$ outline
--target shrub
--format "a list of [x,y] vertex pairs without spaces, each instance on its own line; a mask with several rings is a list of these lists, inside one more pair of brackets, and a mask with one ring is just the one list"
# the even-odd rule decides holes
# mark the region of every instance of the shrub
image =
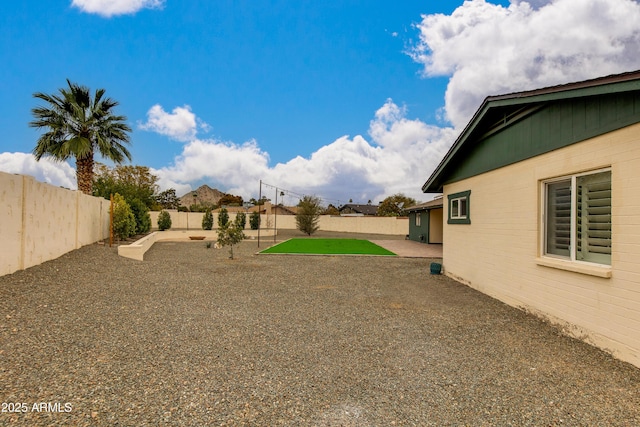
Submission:
[[116,193],[113,197],[113,234],[120,240],[125,239],[135,234],[136,230],[136,223],[134,215],[130,207],[125,200],[120,194]]
[[207,210],[204,215],[202,221],[202,226],[203,230],[211,230],[213,226],[213,215],[211,211],[212,210]]
[[218,229],[218,236],[217,240],[218,244],[222,247],[226,246],[230,246],[230,258],[233,259],[233,246],[241,242],[246,237],[243,232],[239,221],[237,216],[233,223],[229,222],[228,221]]
[[319,229],[318,223],[321,210],[320,199],[312,196],[304,196],[298,205],[298,211],[296,215],[296,223],[299,230],[310,236]]
[[170,229],[172,224],[170,214],[165,210],[163,210],[159,213],[158,218],[158,228],[162,231],[169,229]]
[[251,230],[256,230],[259,228],[261,220],[259,211],[254,211],[250,216],[249,221]]
[[135,219],[136,233],[147,233],[151,228],[151,218],[149,214],[149,210],[147,207],[140,199],[135,198],[129,202],[130,207]]
[[246,227],[246,214],[243,212],[238,212],[235,220],[238,225],[243,229]]
[[219,228],[223,228],[225,226],[229,223],[229,217],[228,212],[226,208],[222,208],[219,213],[218,216],[218,226]]

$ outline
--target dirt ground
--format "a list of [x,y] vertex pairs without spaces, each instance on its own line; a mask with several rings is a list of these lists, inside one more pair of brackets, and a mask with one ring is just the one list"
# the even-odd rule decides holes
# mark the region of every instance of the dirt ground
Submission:
[[253,426],[459,426],[623,426],[640,425],[640,370],[586,344],[562,335],[556,328],[443,276],[429,274],[430,258],[257,255],[257,241],[246,241],[235,247],[235,260],[229,260],[227,249],[207,249],[203,242],[168,242],[155,244],[140,262],[118,256],[116,247],[90,245],[38,266],[0,278],[0,425],[51,426],[158,426],[248,425]]

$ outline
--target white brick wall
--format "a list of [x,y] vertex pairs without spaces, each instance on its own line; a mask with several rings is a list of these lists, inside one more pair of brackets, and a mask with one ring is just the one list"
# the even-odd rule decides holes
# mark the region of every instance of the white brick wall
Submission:
[[[446,186],[444,195],[471,190],[470,214],[471,225],[446,225],[447,207],[445,202],[443,261],[446,273],[508,304],[532,311],[564,326],[568,332],[610,352],[619,358],[640,366],[640,125],[634,125],[608,134]],[[541,180],[594,169],[612,167],[612,204],[613,230],[611,278],[605,278],[539,265],[535,259],[541,255],[540,232]]]

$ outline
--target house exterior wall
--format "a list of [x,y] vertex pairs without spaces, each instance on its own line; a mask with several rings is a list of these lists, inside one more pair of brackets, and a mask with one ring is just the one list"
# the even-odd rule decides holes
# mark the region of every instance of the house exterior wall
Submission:
[[[430,231],[430,222],[429,220],[430,216],[430,212],[427,210],[423,210],[421,211],[415,211],[409,213],[409,239],[415,241],[422,243],[428,243]],[[420,215],[420,225],[416,225],[416,217]]]
[[85,195],[78,191],[72,191],[36,181],[33,177],[0,172],[0,242],[0,275],[8,274],[58,257],[70,251],[105,238],[109,237],[109,200]]
[[433,209],[429,211],[429,244],[443,244],[443,208],[438,209]]
[[[434,209],[427,209],[420,211],[414,211],[409,213],[409,239],[418,242],[432,244],[442,244],[443,240],[443,208],[436,208]],[[421,215],[420,226],[416,225],[416,215]]]
[[[470,224],[444,224],[443,266],[447,275],[508,304],[529,311],[561,325],[566,332],[601,348],[621,359],[640,367],[640,243],[640,124],[635,124],[588,140],[444,186],[444,196],[471,190]],[[609,278],[571,271],[542,265],[541,182],[546,179],[598,169],[610,166],[612,174],[612,258]],[[448,217],[448,205],[444,203],[444,219]]]

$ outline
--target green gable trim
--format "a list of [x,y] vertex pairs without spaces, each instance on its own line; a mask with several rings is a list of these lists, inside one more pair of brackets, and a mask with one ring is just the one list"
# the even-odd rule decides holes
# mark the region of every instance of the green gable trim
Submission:
[[[452,194],[448,195],[448,215],[447,224],[471,224],[470,213],[470,198],[471,190],[466,191]],[[466,199],[466,218],[451,218],[451,201],[456,199]]]
[[[507,100],[490,101],[476,114],[476,123],[470,124],[450,152],[423,187],[423,192],[441,192],[444,185],[459,181],[598,136],[640,122],[640,89],[629,92],[615,91],[594,96],[587,96],[559,99],[559,94],[539,95],[537,99],[547,101],[540,103],[524,103],[507,105]],[[626,82],[625,86],[628,90],[631,82]],[[633,82],[636,89],[640,82]],[[590,88],[592,93],[596,88]]]
[[[487,100],[491,102],[493,106],[505,106],[517,104],[522,104],[523,98],[529,103],[534,103],[554,101],[571,98],[572,99],[621,93],[640,91],[640,81],[638,78],[639,71],[634,73],[628,73],[629,80],[625,81],[619,80],[615,76],[611,76],[612,81],[605,84],[597,84],[589,85],[589,80],[583,84],[579,83],[560,86],[554,88],[542,89],[525,92],[520,96],[515,94],[489,97]],[[596,79],[591,82],[596,82],[600,80],[607,80],[606,79]],[[566,89],[574,85],[573,89]]]

